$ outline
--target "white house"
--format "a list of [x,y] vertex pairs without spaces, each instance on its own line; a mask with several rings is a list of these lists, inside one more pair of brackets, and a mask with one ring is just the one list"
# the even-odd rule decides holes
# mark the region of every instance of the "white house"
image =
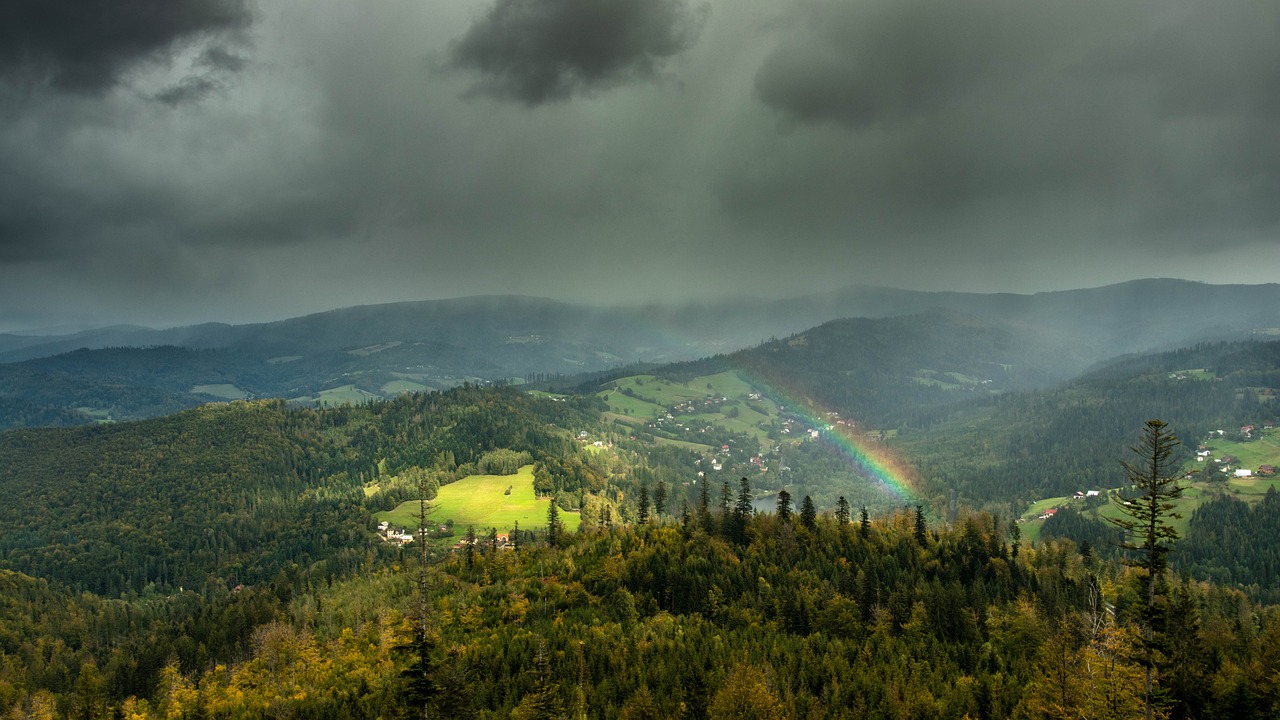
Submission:
[[1234,471],[1234,476],[1238,478],[1252,477],[1252,470],[1243,468]]

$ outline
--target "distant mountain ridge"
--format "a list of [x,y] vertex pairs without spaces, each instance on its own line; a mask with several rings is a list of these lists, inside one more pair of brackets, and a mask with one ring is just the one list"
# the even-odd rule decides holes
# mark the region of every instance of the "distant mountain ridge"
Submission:
[[[607,370],[635,363],[668,363],[730,353],[842,318],[896,318],[944,312],[967,316],[1004,329],[1013,342],[1032,342],[1054,351],[1040,356],[1049,366],[1022,370],[1045,383],[1064,379],[1097,363],[1127,353],[1172,349],[1201,341],[1239,339],[1280,327],[1280,285],[1213,285],[1175,280],[1141,280],[1098,288],[1024,295],[915,291],[863,286],[783,300],[739,298],[715,302],[597,308],[526,296],[483,296],[350,307],[272,322],[241,325],[211,323],[159,330],[124,325],[61,336],[0,335],[0,398],[24,401],[25,417],[42,416],[34,410],[86,407],[112,419],[145,416],[178,403],[197,404],[217,397],[268,396],[341,402],[451,386],[466,381],[506,381]],[[129,413],[130,387],[164,393]],[[88,403],[89,387],[116,387],[115,400],[100,393]],[[80,388],[61,399],[45,385]],[[188,354],[141,350],[164,347],[184,348]]]
[[[1150,278],[1096,288],[1031,294],[934,292],[863,286],[785,299],[734,298],[715,302],[597,308],[528,296],[481,296],[348,307],[270,322],[238,325],[210,323],[159,330],[130,326],[116,326],[59,336],[0,334],[0,362],[12,362],[49,356],[82,348],[175,346],[288,352],[352,348],[393,340],[427,340],[474,347],[533,334],[618,354],[621,361],[688,359],[720,350],[737,349],[843,317],[890,317],[943,309],[1030,326],[1059,328],[1066,335],[1093,338],[1100,356],[1163,348],[1210,336],[1237,336],[1255,328],[1280,326],[1280,285],[1215,285],[1179,280]],[[572,369],[572,361],[560,368],[540,367],[541,373]]]

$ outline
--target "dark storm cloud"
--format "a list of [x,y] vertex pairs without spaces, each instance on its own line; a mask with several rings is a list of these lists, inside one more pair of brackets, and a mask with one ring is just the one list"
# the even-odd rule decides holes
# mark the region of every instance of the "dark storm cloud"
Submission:
[[212,69],[228,72],[239,72],[246,67],[247,61],[244,57],[236,54],[221,46],[214,46],[207,49],[199,58],[199,64]]
[[24,0],[7,0],[0,4],[0,80],[37,87],[48,85],[64,91],[93,94],[110,88],[120,81],[122,74],[138,63],[170,50],[179,44],[203,36],[237,31],[246,28],[252,20],[248,0]]
[[[760,67],[755,78],[756,96],[789,124],[812,130],[778,134],[775,150],[726,167],[717,189],[726,210],[753,219],[796,218],[837,235],[852,230],[897,228],[903,237],[947,237],[982,234],[1015,218],[1024,231],[1058,232],[1068,225],[1091,237],[1188,245],[1251,242],[1280,222],[1276,199],[1280,192],[1280,49],[1280,13],[1274,5],[1252,2],[1146,4],[1125,2],[1036,3],[1008,1],[939,3],[914,0],[815,3]],[[805,139],[821,137],[821,152]]]
[[209,77],[191,76],[184,79],[179,83],[169,87],[155,94],[152,99],[170,106],[176,106],[199,101],[205,99],[218,88],[218,83]]
[[457,67],[477,71],[483,76],[478,86],[481,91],[535,105],[655,75],[663,61],[689,48],[699,34],[706,9],[691,6],[684,0],[500,0],[470,27],[453,49],[452,63]]

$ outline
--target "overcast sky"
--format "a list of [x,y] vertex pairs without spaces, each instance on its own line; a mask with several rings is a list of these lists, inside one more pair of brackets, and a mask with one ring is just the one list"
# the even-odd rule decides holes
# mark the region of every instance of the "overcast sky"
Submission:
[[0,331],[69,323],[243,321],[277,318],[352,304],[510,292],[597,303],[711,297],[734,293],[781,296],[861,283],[921,289],[1025,292],[1095,286],[1144,276],[1252,283],[1280,280],[1280,4],[1269,2],[947,0],[144,0],[6,0],[0,8]]

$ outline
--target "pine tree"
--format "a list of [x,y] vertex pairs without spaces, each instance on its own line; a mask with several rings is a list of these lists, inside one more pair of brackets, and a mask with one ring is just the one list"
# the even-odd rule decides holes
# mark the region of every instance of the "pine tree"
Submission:
[[1153,694],[1156,659],[1158,614],[1157,591],[1168,563],[1168,556],[1178,535],[1171,522],[1181,517],[1174,509],[1183,489],[1178,482],[1173,454],[1180,442],[1164,421],[1153,419],[1146,422],[1142,438],[1137,446],[1129,448],[1138,457],[1136,462],[1121,461],[1130,488],[1117,494],[1114,501],[1122,516],[1106,519],[1126,534],[1121,547],[1139,556],[1129,563],[1142,571],[1145,611],[1142,618],[1145,676],[1145,718],[1151,720],[1156,712]]
[[737,542],[745,544],[747,539],[746,534],[746,528],[754,512],[752,501],[753,496],[748,478],[744,477],[740,481],[739,491],[733,513],[733,524],[732,531],[733,539]]
[[653,497],[654,513],[659,518],[664,514],[666,507],[667,493],[667,489],[664,482],[659,481],[654,490]]
[[917,504],[915,508],[914,531],[913,536],[917,543],[922,547],[927,546],[927,523],[924,512],[923,505]]
[[405,681],[404,694],[406,702],[412,713],[426,720],[437,694],[437,688],[433,677],[435,669],[435,641],[430,631],[428,612],[428,565],[427,518],[434,509],[427,502],[427,481],[425,473],[418,478],[418,526],[415,541],[419,548],[416,584],[417,616],[412,638],[406,648],[414,657],[401,674]]
[[869,513],[865,505],[860,508],[860,524],[859,531],[860,537],[864,540],[869,539],[870,525]]
[[641,485],[640,496],[638,502],[638,511],[637,518],[640,525],[645,525],[648,521],[650,510],[649,492],[647,483]]
[[835,516],[839,525],[843,526],[849,524],[850,520],[850,512],[849,503],[843,495],[838,497]]
[[713,522],[710,510],[710,495],[708,482],[705,476],[704,476],[700,485],[700,489],[698,503],[696,511],[699,524],[703,530],[709,533],[713,532]]
[[816,508],[811,496],[805,495],[802,502],[802,506],[800,514],[800,520],[802,525],[812,531],[816,529]]
[[776,508],[776,513],[780,521],[785,522],[789,522],[791,515],[791,496],[789,492],[782,488],[777,495]]
[[559,518],[559,511],[556,497],[552,495],[547,514],[547,536],[548,544],[553,547],[557,545],[563,532],[563,526]]
[[1014,559],[1018,557],[1021,537],[1021,530],[1016,518],[1010,521],[1008,529],[1009,538],[1011,545],[1011,555]]

